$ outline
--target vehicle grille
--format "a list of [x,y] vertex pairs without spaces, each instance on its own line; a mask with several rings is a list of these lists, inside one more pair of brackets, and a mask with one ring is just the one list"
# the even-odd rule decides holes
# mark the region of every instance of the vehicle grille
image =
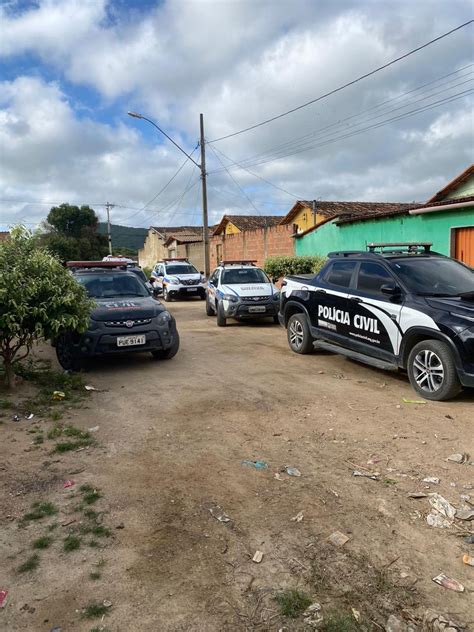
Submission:
[[262,302],[269,302],[271,298],[271,296],[253,296],[251,297],[243,297],[241,298],[242,302],[247,303],[247,302],[251,303]]
[[193,279],[188,279],[186,280],[180,280],[180,282],[182,285],[189,286],[197,285],[199,284],[199,280]]
[[[145,319],[129,319],[117,321],[104,321],[105,326],[110,327],[121,327],[132,328],[136,326],[145,325],[151,323],[151,318]],[[126,323],[133,323],[131,326]]]

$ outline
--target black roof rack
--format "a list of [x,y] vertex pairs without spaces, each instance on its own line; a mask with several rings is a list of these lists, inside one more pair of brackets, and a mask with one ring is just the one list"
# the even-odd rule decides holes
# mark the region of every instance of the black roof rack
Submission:
[[221,260],[219,265],[223,267],[227,265],[249,265],[254,266],[258,262],[255,260],[250,260],[239,259],[235,260]]
[[431,242],[374,242],[367,244],[368,251],[374,253],[378,250],[382,253],[402,253],[406,252],[411,253],[420,253],[418,252],[430,253],[432,244]]

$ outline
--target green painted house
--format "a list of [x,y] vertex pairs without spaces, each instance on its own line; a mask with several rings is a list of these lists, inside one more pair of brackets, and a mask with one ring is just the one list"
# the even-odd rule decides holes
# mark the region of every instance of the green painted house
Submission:
[[[325,205],[328,218],[305,231],[295,234],[295,255],[324,255],[333,250],[365,250],[369,242],[413,242],[428,241],[433,243],[433,250],[457,258],[474,268],[474,166],[473,164],[424,204],[393,204],[391,209],[386,203],[317,202],[315,206]],[[331,214],[328,205],[334,205]]]

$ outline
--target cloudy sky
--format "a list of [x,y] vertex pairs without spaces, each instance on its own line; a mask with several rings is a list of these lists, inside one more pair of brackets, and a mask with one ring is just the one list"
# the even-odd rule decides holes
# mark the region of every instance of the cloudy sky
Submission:
[[[472,162],[473,24],[334,95],[256,129],[222,140],[215,140],[291,109],[350,81],[473,18],[471,0],[142,0],[0,0],[0,229],[21,221],[34,228],[46,215],[52,203],[91,204],[103,219],[105,201],[114,202],[113,222],[133,226],[199,224],[201,214],[199,171],[189,160],[165,190],[158,194],[183,164],[184,156],[147,122],[127,117],[127,110],[140,112],[161,126],[190,153],[197,147],[200,112],[204,113],[206,127],[210,220],[216,222],[223,213],[285,214],[297,198],[335,200],[395,201],[426,200]],[[192,155],[199,162],[199,149]]]

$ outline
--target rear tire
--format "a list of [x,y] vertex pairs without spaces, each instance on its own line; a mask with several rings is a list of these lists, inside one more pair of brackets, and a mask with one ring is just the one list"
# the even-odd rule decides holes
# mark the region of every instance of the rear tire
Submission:
[[217,325],[220,327],[225,327],[226,325],[226,319],[222,305],[219,303],[217,307]]
[[306,316],[302,313],[297,313],[290,316],[287,325],[287,339],[291,350],[299,354],[307,354],[312,353],[314,349],[313,344],[314,340],[311,334]]
[[276,316],[273,316],[273,321],[275,324],[279,324],[279,320],[278,315],[274,315]]
[[173,358],[177,353],[179,349],[180,343],[179,335],[177,331],[176,331],[174,340],[172,345],[169,349],[163,350],[156,350],[150,351],[154,359],[161,360],[165,360]]
[[163,297],[166,302],[170,302],[171,301],[171,297],[169,293],[167,288],[165,286],[163,289]]
[[444,401],[455,397],[462,389],[457,373],[452,353],[446,343],[438,340],[429,339],[420,342],[413,347],[408,357],[407,370],[410,382],[415,391],[426,399],[434,401]]

